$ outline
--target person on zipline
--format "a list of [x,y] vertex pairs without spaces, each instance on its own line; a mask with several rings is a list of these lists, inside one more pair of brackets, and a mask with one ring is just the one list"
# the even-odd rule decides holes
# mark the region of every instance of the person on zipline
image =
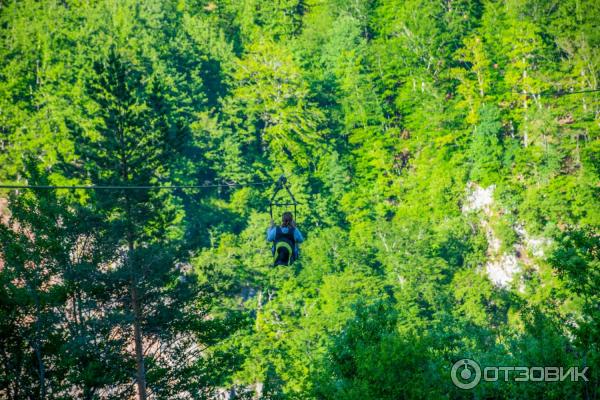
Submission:
[[277,227],[272,219],[271,224],[267,231],[267,242],[273,242],[272,251],[274,258],[274,265],[290,265],[297,259],[299,254],[298,249],[298,244],[304,241],[304,239],[301,233],[296,226],[291,212],[284,212],[282,218],[282,225]]

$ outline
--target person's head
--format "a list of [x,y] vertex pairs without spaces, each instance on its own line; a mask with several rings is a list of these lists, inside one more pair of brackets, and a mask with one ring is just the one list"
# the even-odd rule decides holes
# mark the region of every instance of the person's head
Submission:
[[293,220],[293,216],[291,212],[284,212],[282,216],[282,227],[294,227],[295,225],[294,221]]

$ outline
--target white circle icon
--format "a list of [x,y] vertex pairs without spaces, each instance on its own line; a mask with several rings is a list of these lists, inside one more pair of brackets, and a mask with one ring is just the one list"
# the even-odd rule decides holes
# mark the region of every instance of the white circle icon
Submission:
[[[470,359],[462,359],[453,364],[451,372],[451,377],[453,384],[459,388],[467,390],[475,387],[480,382],[481,378],[481,370],[479,365],[474,361]],[[460,375],[460,378],[457,376]]]

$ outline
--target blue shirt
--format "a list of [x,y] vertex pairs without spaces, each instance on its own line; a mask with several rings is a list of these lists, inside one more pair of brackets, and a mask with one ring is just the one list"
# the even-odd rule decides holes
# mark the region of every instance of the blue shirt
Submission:
[[[271,242],[275,240],[276,232],[276,228],[275,226],[273,227],[269,227],[267,231],[267,242]],[[296,243],[300,243],[304,241],[304,239],[300,231],[296,228],[294,228],[294,239]],[[281,231],[285,234],[289,232],[289,228],[287,227],[281,227]]]

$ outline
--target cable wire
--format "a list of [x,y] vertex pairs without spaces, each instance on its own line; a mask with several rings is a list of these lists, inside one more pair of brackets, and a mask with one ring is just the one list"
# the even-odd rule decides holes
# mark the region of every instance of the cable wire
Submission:
[[243,183],[220,184],[192,185],[130,185],[49,185],[0,185],[0,189],[44,189],[49,190],[65,189],[100,190],[165,190],[188,189],[220,188],[223,187],[239,187],[254,186],[269,185],[273,182],[268,182],[253,182],[242,184]]

